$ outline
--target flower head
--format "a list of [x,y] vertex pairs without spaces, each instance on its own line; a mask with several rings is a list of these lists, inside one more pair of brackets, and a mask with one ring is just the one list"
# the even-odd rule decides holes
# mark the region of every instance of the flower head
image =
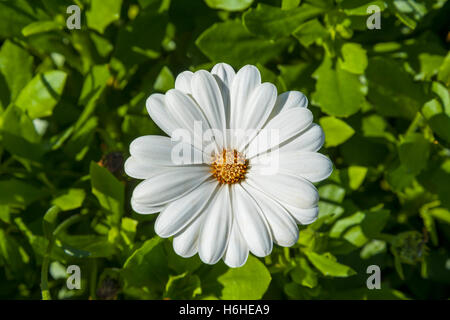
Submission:
[[318,191],[312,183],[326,179],[332,172],[332,163],[328,158],[317,152],[325,141],[322,129],[314,123],[312,114],[307,108],[308,100],[301,92],[290,91],[277,95],[277,88],[272,83],[261,83],[260,73],[255,66],[248,65],[235,72],[231,66],[220,62],[209,72],[201,70],[194,73],[186,71],[178,75],[173,89],[164,94],[153,94],[147,99],[146,107],[152,119],[168,136],[145,136],[135,139],[130,146],[130,155],[125,164],[125,171],[129,176],[144,180],[133,191],[131,202],[134,211],[143,214],[160,213],[155,223],[155,232],[162,237],[173,237],[174,252],[186,258],[198,254],[203,262],[213,264],[222,259],[229,267],[239,267],[246,263],[249,252],[261,257],[271,254],[273,243],[288,247],[297,242],[299,232],[297,224],[310,224],[318,217]]

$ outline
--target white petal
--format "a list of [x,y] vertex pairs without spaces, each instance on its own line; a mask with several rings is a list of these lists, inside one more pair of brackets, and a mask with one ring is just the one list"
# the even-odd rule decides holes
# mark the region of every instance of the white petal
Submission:
[[154,175],[149,179],[143,181],[134,189],[132,197],[138,202],[147,204],[150,206],[160,206],[177,199],[195,188],[208,178],[211,174],[208,166],[187,166],[185,167],[173,167],[164,170]]
[[277,202],[258,190],[252,187],[244,181],[242,185],[251,195],[255,199],[264,215],[266,218],[270,228],[273,239],[279,246],[289,247],[295,244],[298,239],[299,231],[296,222],[286,210]]
[[233,211],[239,227],[239,229],[245,240],[250,250],[255,256],[262,257],[267,256],[272,251],[273,245],[270,230],[266,220],[261,210],[253,198],[238,184],[234,184],[232,187],[232,197]]
[[203,159],[203,154],[198,150],[194,148],[189,144],[182,141],[172,141],[170,137],[152,135],[138,137],[130,143],[130,154],[134,157],[150,165],[159,166],[170,166],[192,164],[196,163],[201,163],[201,159]]
[[170,136],[173,131],[179,127],[174,119],[171,115],[165,103],[165,96],[162,94],[156,93],[158,94],[152,94],[146,101],[146,108],[149,114],[152,119],[157,125],[163,131]]
[[191,83],[193,75],[193,72],[189,71],[184,71],[178,75],[175,81],[175,89],[179,90],[187,94],[192,94]]
[[245,111],[249,98],[256,87],[261,84],[261,77],[258,69],[254,66],[250,65],[246,65],[240,69],[234,78],[231,88],[230,94],[231,96],[231,105],[230,128],[234,129],[237,128],[242,129],[237,126]]
[[[298,151],[296,152],[280,152],[278,155],[279,172],[300,176],[312,182],[318,182],[326,179],[331,175],[333,168],[333,164],[327,157],[322,154],[314,152],[306,152]],[[265,170],[265,166],[260,166],[259,164],[252,166],[252,170],[256,173],[264,174],[264,172],[258,169]]]
[[315,207],[304,209],[306,208],[300,208],[292,206],[289,205],[285,203],[281,203],[282,206],[288,211],[298,224],[307,225],[312,223],[317,220],[319,210],[318,206],[313,206]]
[[199,242],[198,246],[199,256],[204,263],[211,264],[217,263],[222,257],[226,249],[231,229],[232,217],[230,196],[229,191],[229,187],[226,185],[220,187],[214,199],[212,199],[204,214],[205,215],[203,224],[201,228]]
[[275,115],[281,112],[297,107],[306,108],[308,105],[308,100],[304,94],[298,91],[288,91],[279,95],[277,98],[274,109],[274,113]]
[[152,214],[160,212],[164,209],[164,205],[160,206],[153,206],[143,203],[137,202],[135,199],[131,198],[131,203],[132,209],[136,212],[140,214]]
[[218,182],[214,180],[210,180],[205,182],[184,196],[168,204],[158,217],[155,223],[155,231],[161,238],[168,238],[179,232],[188,224],[200,214],[202,213],[211,197],[218,184]]
[[197,253],[198,249],[198,239],[201,226],[203,222],[203,215],[200,215],[193,221],[183,230],[173,238],[173,247],[175,252],[182,257],[186,258],[191,257]]
[[318,191],[312,183],[301,177],[288,174],[280,173],[273,175],[262,175],[254,174],[250,171],[247,175],[247,182],[252,186],[264,192],[270,196],[280,201],[299,208],[310,208],[316,206],[319,200]]
[[310,110],[306,108],[293,108],[283,112],[271,119],[263,129],[252,141],[247,148],[246,154],[249,159],[270,149],[278,146],[285,141],[300,133],[309,127],[313,120],[313,116]]
[[124,167],[125,173],[129,176],[133,178],[140,179],[145,179],[149,178],[153,175],[161,171],[161,167],[155,166],[149,164],[145,161],[140,160],[134,157],[129,157],[125,162]]
[[325,138],[324,132],[320,126],[314,123],[312,123],[309,128],[300,134],[290,139],[280,146],[280,152],[299,151],[310,151],[315,152],[319,150],[322,146],[324,142]]
[[199,107],[196,103],[191,97],[184,93],[176,89],[170,89],[166,94],[166,103],[174,119],[184,127],[193,131],[194,121],[201,121],[204,129],[209,127],[208,123],[204,115]]
[[225,63],[218,63],[212,68],[211,73],[215,78],[217,82],[220,89],[223,100],[223,103],[225,111],[226,121],[227,127],[229,127],[230,121],[230,92],[232,83],[235,76],[235,72],[233,68],[229,65]]
[[230,267],[235,268],[243,266],[247,260],[249,251],[247,244],[240,231],[236,218],[234,218],[230,235],[230,237],[226,251],[223,259],[225,263]]
[[[204,70],[200,70],[195,73],[192,79],[192,94],[209,123],[211,128],[220,130],[220,132],[224,132],[226,128],[226,119],[222,96],[218,85],[214,77],[208,72]],[[223,138],[218,141],[220,150],[224,144]]]
[[243,114],[242,118],[237,123],[237,128],[245,130],[249,129],[255,132],[241,140],[238,149],[240,150],[257,134],[257,130],[263,127],[272,111],[272,109],[276,101],[277,91],[276,87],[270,83],[263,83],[255,88],[251,95]]

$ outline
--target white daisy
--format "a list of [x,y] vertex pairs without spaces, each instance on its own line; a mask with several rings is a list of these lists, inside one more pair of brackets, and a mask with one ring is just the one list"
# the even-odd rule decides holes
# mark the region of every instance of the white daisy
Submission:
[[[202,261],[208,264],[216,264],[221,258],[230,268],[245,265],[249,252],[260,258],[271,253],[274,243],[288,248],[297,242],[299,232],[297,224],[310,224],[317,219],[319,194],[313,183],[326,179],[332,173],[332,163],[328,158],[317,152],[325,141],[321,127],[313,123],[313,115],[307,108],[308,100],[301,92],[291,91],[278,95],[275,85],[262,82],[258,69],[251,65],[244,66],[236,74],[231,66],[220,62],[209,72],[202,70],[195,72],[185,71],[176,77],[175,88],[164,94],[153,94],[147,99],[146,107],[152,119],[170,137],[158,136],[143,136],[136,139],[130,145],[130,155],[125,164],[125,171],[129,176],[144,180],[134,189],[131,202],[134,211],[143,214],[160,213],[155,223],[155,231],[161,238],[173,237],[173,246],[176,253],[183,257],[190,257],[198,253]],[[208,143],[202,140],[204,131],[216,128],[214,139],[209,141],[210,151],[204,150]],[[191,141],[173,141],[180,128],[191,135]],[[276,160],[276,170],[267,170],[267,164],[260,160],[266,158]],[[174,155],[180,155],[179,150],[184,152],[184,164],[174,160]],[[253,129],[254,134],[236,135],[235,131]],[[276,139],[266,139],[267,132],[276,132]],[[202,128],[200,134],[194,123],[200,123]]]

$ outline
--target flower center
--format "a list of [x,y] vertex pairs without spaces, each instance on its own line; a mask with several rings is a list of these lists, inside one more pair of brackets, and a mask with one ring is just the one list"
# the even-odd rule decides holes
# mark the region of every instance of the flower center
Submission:
[[246,160],[242,153],[241,153],[236,150],[229,150],[223,149],[222,153],[216,154],[211,165],[211,171],[213,176],[222,184],[232,184],[237,183],[245,179],[245,175],[248,167],[248,160]]

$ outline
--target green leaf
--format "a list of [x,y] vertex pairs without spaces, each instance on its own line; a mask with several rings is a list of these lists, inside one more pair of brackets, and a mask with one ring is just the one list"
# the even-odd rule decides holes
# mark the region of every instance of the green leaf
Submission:
[[36,75],[26,86],[20,93],[16,101],[16,105],[22,109],[27,111],[29,115],[32,119],[50,116],[52,113],[54,108],[60,99],[64,88],[67,76],[65,72],[56,70],[52,70]]
[[17,242],[15,238],[9,235],[2,229],[0,229],[0,266],[2,261],[5,264],[7,277],[11,274],[18,278],[23,278],[27,275],[26,272],[27,271],[26,266],[29,262],[30,257],[27,254],[23,247]]
[[301,0],[282,0],[282,3],[281,8],[284,10],[288,10],[293,9],[299,6]]
[[332,61],[329,57],[326,57],[321,66],[314,72],[313,77],[317,80],[316,89],[312,96],[312,104],[317,105],[322,109],[322,111],[330,115],[342,117],[347,117],[357,112],[362,106],[365,101],[363,87],[357,75],[348,72],[344,70],[338,65],[333,68]]
[[448,53],[445,58],[440,67],[438,73],[438,80],[443,82],[447,87],[450,86],[450,53]]
[[370,238],[374,238],[378,237],[385,226],[390,216],[390,211],[385,209],[370,211],[365,212],[365,216],[363,221],[361,223],[361,227],[364,235]]
[[161,70],[158,76],[155,81],[154,85],[154,89],[157,91],[163,92],[163,93],[169,90],[170,89],[174,88],[175,82],[174,76],[168,67],[164,66]]
[[26,207],[30,204],[46,195],[47,191],[40,188],[34,186],[28,183],[21,180],[15,179],[11,179],[7,180],[0,180],[0,190],[3,190],[0,193],[0,205],[6,205]]
[[22,34],[26,37],[40,33],[43,33],[62,29],[64,25],[55,21],[37,21],[28,25],[22,29]]
[[416,133],[407,136],[403,142],[399,145],[398,150],[401,163],[408,169],[411,174],[417,174],[426,167],[428,158],[430,153],[430,143],[424,138],[422,134]]
[[368,61],[365,48],[364,50],[361,45],[356,43],[348,43],[350,42],[344,44],[341,48],[341,56],[339,59],[341,68],[352,73],[357,74],[363,74],[368,64]]
[[272,41],[267,39],[258,38],[253,35],[238,21],[229,21],[221,23],[217,23],[212,26],[201,34],[196,41],[196,45],[207,57],[213,61],[220,61],[229,63],[236,66],[242,66],[250,63],[255,64],[258,62],[263,64],[273,58],[277,57],[284,49],[288,42],[287,40]]
[[331,147],[336,146],[341,144],[350,138],[355,132],[352,127],[351,127],[343,121],[339,119],[332,117],[322,117],[319,121],[322,128],[323,128],[325,135],[325,147]]
[[121,10],[122,0],[112,0],[108,1],[98,0],[91,0],[89,9],[86,13],[87,23],[88,27],[98,31],[98,32],[103,33],[106,27],[111,23],[119,19]]
[[298,28],[293,31],[293,36],[298,39],[303,46],[307,47],[314,43],[322,44],[329,36],[327,29],[321,24],[318,19],[314,19],[301,24]]
[[265,266],[256,258],[250,255],[245,265],[239,268],[231,268],[226,272],[218,277],[217,279],[223,286],[222,293],[220,298],[227,300],[237,300],[244,299],[249,300],[260,299],[266,291],[271,281],[271,275]]
[[356,272],[351,268],[335,261],[335,258],[331,254],[327,253],[323,254],[319,254],[311,251],[303,251],[309,260],[318,270],[322,272],[322,274],[326,276],[337,277],[348,277],[356,274]]
[[349,188],[353,190],[357,190],[362,184],[366,176],[368,171],[368,167],[356,166],[349,166],[348,168],[343,171],[346,176]]
[[53,232],[55,229],[57,224],[57,220],[60,212],[62,212],[60,208],[56,206],[53,206],[49,209],[48,209],[43,218],[42,224],[43,228],[44,235],[50,242],[53,238]]
[[62,234],[58,236],[58,239],[61,243],[61,247],[64,251],[68,255],[80,258],[94,258],[111,257],[115,252],[115,246],[104,236],[100,236],[92,234],[86,235],[74,235]]
[[11,104],[5,112],[0,117],[0,131],[4,148],[16,157],[36,161],[40,161],[45,151],[44,145],[39,142],[40,139],[31,120],[25,112]]
[[450,95],[447,88],[441,84],[437,82],[432,82],[432,90],[436,97],[426,103],[425,104],[422,109],[422,114],[424,115],[435,134],[436,134],[444,139],[448,142],[450,142],[450,132],[448,129],[450,126]]
[[198,295],[202,293],[199,276],[195,275],[191,275],[187,272],[183,273],[183,274],[175,276],[170,276],[166,286],[164,294],[164,298],[168,298],[176,300],[185,299],[193,299]]
[[329,233],[330,237],[336,238],[341,236],[344,232],[346,230],[350,227],[360,224],[364,219],[365,217],[365,213],[363,212],[356,212],[356,213],[350,216],[343,218],[339,219],[333,226]]
[[339,9],[341,10],[348,15],[364,16],[368,16],[367,9],[368,7],[374,5],[378,6],[378,7],[382,12],[387,7],[384,0],[343,0],[339,5]]
[[447,223],[448,224],[450,224],[450,212],[448,209],[442,208],[433,208],[428,210],[429,214],[435,218]]
[[300,7],[289,10],[284,10],[280,8],[263,4],[258,4],[257,8],[248,10],[243,16],[243,20],[244,24],[249,31],[254,34],[266,38],[278,38],[290,35],[301,24],[307,20],[315,17],[325,11],[321,8],[306,4],[300,6]]
[[0,50],[0,71],[5,78],[6,84],[9,90],[8,102],[5,105],[9,104],[9,101],[14,101],[17,97],[19,93],[31,79],[32,77],[33,57],[28,52],[18,45],[8,40],[6,40]]
[[127,259],[122,270],[122,276],[125,282],[126,286],[135,287],[141,287],[146,286],[154,289],[161,293],[168,279],[167,259],[161,242],[160,238],[156,237],[155,238],[148,240]]
[[254,0],[205,0],[206,4],[210,7],[214,9],[226,10],[229,11],[241,11],[247,8],[252,4]]
[[34,21],[35,19],[32,6],[25,0],[17,0],[13,2],[9,1],[0,1],[0,38],[5,38],[15,36],[20,36],[22,28]]
[[318,277],[316,272],[309,265],[306,259],[305,258],[301,258],[300,257],[298,266],[295,267],[290,273],[293,281],[301,285],[309,288],[313,288],[317,286],[318,282]]
[[94,162],[91,162],[90,167],[90,172],[92,191],[99,201],[100,205],[106,210],[111,213],[110,220],[114,225],[118,225],[123,213],[124,199],[125,185],[116,179],[113,174],[109,172],[106,168],[100,166]]
[[386,242],[381,240],[372,240],[366,244],[362,249],[360,253],[360,257],[363,259],[368,259],[378,254],[386,251]]
[[52,204],[57,206],[63,210],[66,211],[75,209],[80,207],[82,204],[84,200],[85,196],[85,191],[82,189],[72,188],[74,189],[69,189],[52,200]]
[[411,77],[402,67],[398,62],[386,58],[376,57],[369,60],[369,64],[366,73],[369,88],[368,95],[368,100],[372,103],[375,108],[381,115],[395,117],[401,117],[411,119],[415,116],[418,111],[428,99],[424,91],[422,84],[413,81]]
[[[152,59],[158,58],[162,49],[161,44],[164,38],[168,21],[167,13],[160,13],[149,6],[142,10],[136,18],[125,28],[120,28],[114,55],[124,66],[128,67]],[[149,38],[149,32],[153,35]]]

